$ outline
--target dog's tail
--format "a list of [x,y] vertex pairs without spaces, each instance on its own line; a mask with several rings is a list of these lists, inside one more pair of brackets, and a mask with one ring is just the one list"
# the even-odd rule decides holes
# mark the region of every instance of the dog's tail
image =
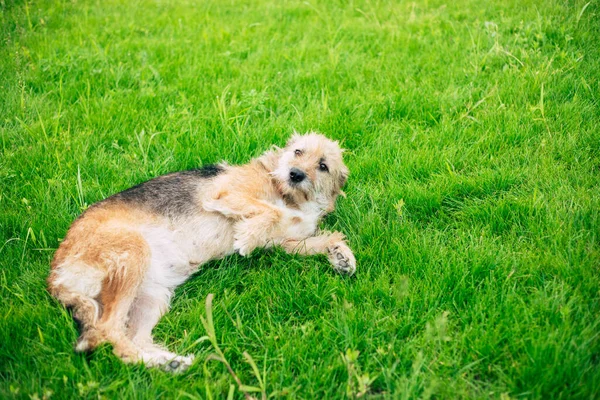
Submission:
[[81,279],[77,280],[75,276],[70,279],[64,279],[67,272],[63,269],[55,269],[51,273],[48,279],[48,289],[51,294],[72,311],[73,318],[76,320],[79,326],[80,334],[75,346],[75,350],[79,352],[91,351],[105,340],[103,336],[96,327],[96,325],[102,314],[102,304],[93,297],[95,293],[90,293],[90,291],[95,292],[93,285],[82,285]]

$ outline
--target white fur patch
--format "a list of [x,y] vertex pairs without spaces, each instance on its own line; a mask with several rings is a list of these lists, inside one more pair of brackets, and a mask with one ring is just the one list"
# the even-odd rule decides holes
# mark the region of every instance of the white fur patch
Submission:
[[233,229],[228,220],[217,214],[204,214],[182,222],[175,227],[157,226],[148,226],[141,229],[141,233],[151,249],[151,262],[142,287],[146,292],[169,297],[173,289],[182,283],[197,270],[198,266],[213,259],[222,257],[233,252]]
[[76,262],[71,263],[67,259],[63,264],[57,267],[53,272],[54,277],[53,284],[55,287],[61,286],[67,289],[68,291],[78,293],[93,298],[99,295],[105,275],[103,271],[89,266],[85,264],[80,264]]

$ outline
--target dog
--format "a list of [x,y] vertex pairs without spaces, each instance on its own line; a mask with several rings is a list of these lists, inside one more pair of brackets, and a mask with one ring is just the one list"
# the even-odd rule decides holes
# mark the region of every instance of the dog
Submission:
[[294,134],[284,148],[274,147],[245,165],[231,166],[225,163],[163,175],[109,197],[89,207],[72,225],[54,255],[48,280],[49,292],[70,310],[82,329],[74,349],[79,352],[90,351],[105,342],[111,343],[115,354],[127,363],[143,362],[148,367],[156,366],[172,372],[181,372],[193,363],[193,355],[183,356],[175,354],[154,343],[151,334],[154,327],[167,310],[174,291],[205,263],[237,252],[242,256],[249,256],[254,249],[278,246],[292,254],[307,255],[326,254],[336,272],[351,275],[356,271],[356,261],[341,232],[318,231],[318,225],[323,216],[334,210],[336,201],[346,183],[349,172],[342,159],[342,150],[338,143],[316,132],[303,135]]

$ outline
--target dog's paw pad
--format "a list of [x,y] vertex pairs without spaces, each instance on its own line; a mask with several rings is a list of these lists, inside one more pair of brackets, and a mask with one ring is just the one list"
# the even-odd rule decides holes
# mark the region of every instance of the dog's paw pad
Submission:
[[356,262],[351,250],[345,245],[336,245],[328,249],[329,259],[335,270],[341,273],[345,274],[350,275],[354,274],[356,267]]
[[179,373],[184,371],[188,369],[192,364],[194,359],[193,355],[188,356],[177,356],[173,359],[163,365],[164,370],[168,372]]

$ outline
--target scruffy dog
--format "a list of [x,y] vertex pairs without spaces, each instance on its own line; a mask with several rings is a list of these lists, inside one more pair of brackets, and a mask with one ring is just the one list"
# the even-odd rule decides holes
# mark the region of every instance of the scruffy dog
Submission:
[[356,261],[341,233],[318,232],[317,225],[325,214],[334,210],[335,202],[348,175],[339,144],[315,132],[304,135],[294,135],[283,150],[276,147],[243,166],[216,165],[161,176],[114,195],[92,206],[73,223],[54,257],[48,283],[51,294],[73,311],[74,318],[80,322],[81,334],[75,347],[78,352],[92,350],[103,342],[111,342],[116,355],[126,362],[143,362],[148,366],[158,366],[171,371],[182,371],[192,364],[193,355],[179,356],[153,343],[151,332],[163,314],[167,311],[174,289],[185,281],[204,263],[237,252],[245,257],[258,247],[280,246],[290,253],[305,255],[326,254],[335,270],[347,274],[355,273]]

